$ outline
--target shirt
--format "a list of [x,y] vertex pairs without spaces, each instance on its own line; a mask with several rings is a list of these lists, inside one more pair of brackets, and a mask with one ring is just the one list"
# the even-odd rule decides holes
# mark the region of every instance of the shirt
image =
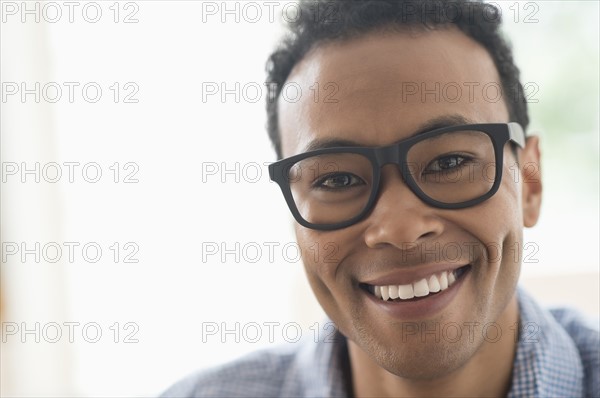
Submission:
[[[516,293],[520,310],[521,330],[513,366],[512,383],[507,397],[600,397],[600,331],[574,309],[544,309],[520,287]],[[348,390],[345,376],[348,372],[348,356],[346,338],[337,332],[333,340],[325,341],[325,336],[316,343],[312,340],[299,345],[265,349],[249,354],[233,362],[205,371],[194,374],[180,381],[163,393],[162,397],[348,397]]]

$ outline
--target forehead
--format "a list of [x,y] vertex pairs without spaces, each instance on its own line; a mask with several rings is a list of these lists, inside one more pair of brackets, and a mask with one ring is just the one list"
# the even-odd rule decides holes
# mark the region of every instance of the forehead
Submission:
[[498,74],[491,57],[483,47],[455,28],[418,32],[375,32],[347,41],[322,44],[310,51],[292,71],[278,101],[279,123],[284,158],[299,153],[315,139],[340,139],[353,141],[366,146],[386,145],[410,136],[429,121],[451,115],[458,115],[475,122],[507,122],[508,116]]

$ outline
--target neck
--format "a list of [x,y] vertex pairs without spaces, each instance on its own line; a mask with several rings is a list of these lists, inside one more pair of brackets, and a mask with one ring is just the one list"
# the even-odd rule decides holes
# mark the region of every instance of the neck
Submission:
[[502,337],[496,342],[483,342],[474,355],[464,364],[455,370],[435,379],[423,379],[415,380],[394,375],[378,365],[359,347],[352,341],[348,340],[348,346],[354,396],[361,397],[396,397],[400,396],[421,397],[444,396],[475,396],[479,397],[506,396],[510,389],[513,363],[517,344],[514,333],[514,326],[519,319],[517,299],[515,295],[501,316],[496,322],[502,329]]

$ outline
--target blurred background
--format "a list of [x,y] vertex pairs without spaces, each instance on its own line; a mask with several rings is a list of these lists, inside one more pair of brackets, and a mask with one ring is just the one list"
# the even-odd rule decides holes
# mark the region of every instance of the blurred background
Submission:
[[[283,31],[283,22],[297,18],[292,2],[261,2],[159,1],[81,2],[1,1],[1,145],[2,167],[1,218],[2,248],[0,307],[2,325],[0,390],[1,396],[154,396],[191,371],[223,362],[271,343],[294,342],[297,337],[325,332],[322,313],[305,280],[289,212],[276,185],[269,182],[266,165],[275,160],[266,132],[264,62]],[[599,61],[598,2],[582,1],[498,1],[526,90],[532,123],[528,134],[542,135],[544,196],[542,218],[535,228],[526,230],[522,282],[545,305],[573,305],[596,320],[599,312],[599,174]]]

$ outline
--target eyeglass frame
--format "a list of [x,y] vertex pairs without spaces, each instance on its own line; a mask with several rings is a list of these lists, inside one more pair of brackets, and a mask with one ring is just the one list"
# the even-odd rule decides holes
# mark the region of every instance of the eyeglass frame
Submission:
[[[392,163],[398,167],[405,183],[416,196],[425,203],[434,207],[444,209],[460,209],[473,206],[483,202],[493,196],[498,190],[502,179],[503,151],[505,144],[510,141],[522,148],[525,146],[525,134],[520,124],[513,122],[507,123],[493,123],[458,125],[440,128],[418,134],[387,146],[373,147],[354,146],[323,148],[295,155],[272,163],[268,166],[270,179],[278,184],[289,208],[296,221],[303,226],[314,230],[329,231],[345,228],[357,223],[366,217],[373,209],[379,195],[382,166]],[[444,134],[463,130],[479,131],[489,136],[492,142],[495,153],[495,159],[496,171],[493,185],[487,193],[477,198],[457,203],[446,203],[433,199],[424,193],[415,181],[409,170],[408,153],[411,148],[419,142]],[[339,223],[320,224],[310,223],[301,216],[293,197],[288,173],[292,166],[302,160],[313,156],[338,153],[359,154],[370,160],[373,171],[372,186],[370,196],[362,211],[351,219]]]

